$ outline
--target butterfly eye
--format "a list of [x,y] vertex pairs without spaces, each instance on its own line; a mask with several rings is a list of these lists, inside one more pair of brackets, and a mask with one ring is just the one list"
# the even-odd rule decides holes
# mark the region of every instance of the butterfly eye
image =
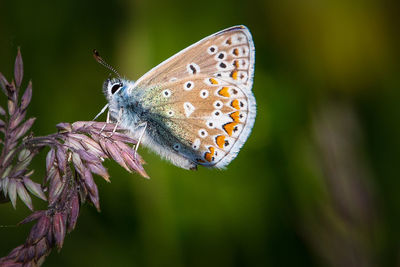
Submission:
[[113,85],[111,89],[111,94],[114,94],[123,86],[122,83],[117,83]]

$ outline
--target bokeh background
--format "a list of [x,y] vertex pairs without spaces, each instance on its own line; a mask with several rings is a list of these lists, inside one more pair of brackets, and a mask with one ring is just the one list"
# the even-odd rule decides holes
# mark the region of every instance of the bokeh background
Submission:
[[[225,171],[202,169],[192,172],[176,168],[143,148],[139,151],[147,162],[146,169],[152,180],[129,174],[112,162],[107,163],[112,181],[110,185],[98,178],[102,212],[98,213],[94,207],[87,205],[82,209],[76,230],[69,234],[60,253],[53,251],[44,266],[350,266],[400,266],[400,181],[399,172],[400,138],[399,1],[382,0],[292,1],[257,0],[149,1],[140,0],[94,1],[28,1],[0,0],[0,71],[10,79],[17,47],[21,47],[25,68],[25,77],[33,79],[33,98],[29,114],[38,118],[33,128],[36,135],[54,133],[56,123],[91,119],[106,103],[100,87],[109,72],[92,59],[92,49],[96,48],[122,75],[135,80],[155,65],[187,46],[210,34],[233,25],[244,24],[252,31],[256,49],[256,64],[253,90],[257,100],[258,112],[253,132],[238,156]],[[31,225],[13,227],[16,223],[30,212],[19,200],[16,212],[9,204],[0,205],[0,256],[6,255],[10,250],[24,241]],[[43,174],[43,157],[34,163],[38,180]],[[39,209],[43,203],[37,199],[34,203]]]

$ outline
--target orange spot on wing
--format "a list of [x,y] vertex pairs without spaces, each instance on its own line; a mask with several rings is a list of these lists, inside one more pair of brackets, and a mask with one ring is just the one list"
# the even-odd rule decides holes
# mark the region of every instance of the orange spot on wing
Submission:
[[239,100],[236,99],[232,101],[231,106],[236,109],[239,110],[240,109]]
[[239,116],[240,114],[239,113],[241,112],[237,111],[230,114],[231,119],[232,118],[234,122],[239,122]]
[[231,72],[230,76],[235,80],[237,80],[238,76],[238,72],[235,70]]
[[213,79],[215,78],[211,78],[209,79],[210,83],[214,84],[218,84],[217,80]]
[[225,97],[230,97],[230,95],[228,91],[229,87],[222,87],[222,89],[218,91],[218,94]]
[[234,49],[233,50],[233,54],[236,56],[240,55],[239,54],[239,50],[236,48]]
[[201,163],[205,163],[205,161],[201,159],[196,159],[197,162]]
[[206,152],[205,155],[205,159],[209,162],[211,162],[215,152],[215,148],[214,147],[210,147],[209,150],[211,152]]
[[223,148],[224,146],[225,140],[225,136],[221,135],[220,135],[216,137],[216,142],[218,146],[218,147]]
[[235,122],[230,122],[232,123],[228,123],[224,125],[223,126],[224,130],[226,131],[229,136],[232,136],[232,134],[234,127],[239,123]]
[[234,66],[237,68],[239,68],[239,64],[238,60],[234,60],[233,65]]

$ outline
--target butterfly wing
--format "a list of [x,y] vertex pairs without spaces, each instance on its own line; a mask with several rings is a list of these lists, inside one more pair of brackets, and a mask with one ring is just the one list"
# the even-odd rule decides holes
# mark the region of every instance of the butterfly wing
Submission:
[[175,141],[167,143],[178,153],[197,164],[221,168],[226,166],[237,154],[249,135],[254,123],[256,112],[256,106],[255,99],[251,90],[253,81],[255,52],[251,34],[245,26],[236,26],[227,29],[205,38],[180,52],[154,68],[139,79],[132,89],[141,88],[144,92],[140,100],[143,108],[149,110],[149,119],[159,127],[166,129],[164,138]]

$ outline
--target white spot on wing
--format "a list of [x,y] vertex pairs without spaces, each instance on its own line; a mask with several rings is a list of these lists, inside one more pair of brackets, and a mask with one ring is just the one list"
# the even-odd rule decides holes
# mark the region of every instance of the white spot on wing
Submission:
[[174,112],[171,110],[170,109],[167,113],[168,116],[171,117],[174,115]]
[[240,33],[237,34],[232,37],[234,38],[232,38],[235,44],[243,44],[247,42],[246,36],[244,34]]
[[221,61],[216,64],[216,68],[219,70],[224,71],[232,70],[234,67],[234,66],[227,63],[228,62]]
[[171,92],[169,89],[166,89],[162,91],[162,96],[166,97],[166,98],[170,97],[172,93]]
[[226,153],[224,151],[219,149],[215,147],[214,150],[215,148],[214,157],[214,161],[218,161],[225,156]]
[[218,118],[222,116],[223,113],[219,110],[215,110],[212,112],[212,116],[215,118]]
[[238,74],[238,79],[242,82],[244,83],[248,81],[247,80],[248,76],[246,71],[239,71]]
[[231,86],[233,87],[230,87],[228,91],[231,97],[239,98],[240,96],[240,98],[244,97],[244,95],[241,90],[237,87]]
[[207,52],[211,55],[215,54],[218,50],[218,47],[214,45],[210,46],[207,50]]
[[215,55],[214,59],[217,61],[220,61],[225,59],[226,57],[226,52],[223,51]]
[[247,57],[249,52],[249,50],[248,46],[240,46],[242,47],[238,47],[239,51],[239,55],[242,57]]
[[193,89],[194,87],[194,83],[191,81],[186,82],[183,86],[184,88],[184,90],[189,91]]
[[188,117],[195,111],[195,107],[189,102],[185,102],[183,105],[185,112],[186,117]]
[[213,104],[214,108],[219,109],[221,109],[223,105],[223,103],[219,100],[215,101]]
[[200,129],[198,132],[199,136],[202,138],[204,138],[208,136],[208,132],[204,129]]
[[215,74],[215,77],[225,79],[225,80],[228,79],[229,81],[230,77],[230,72],[225,70],[224,71],[218,72]]
[[245,122],[246,120],[246,115],[248,115],[244,112],[240,112],[239,115],[239,121],[241,122]]
[[208,90],[204,89],[200,91],[200,97],[204,99],[208,97],[209,95],[209,94]]
[[225,136],[225,138],[224,149],[229,150],[235,142],[235,139],[228,136]]
[[179,143],[175,143],[173,146],[173,149],[177,151],[180,150],[181,146]]
[[232,133],[232,137],[238,137],[242,130],[243,126],[243,124],[239,124],[235,125]]
[[200,146],[201,142],[199,138],[196,138],[193,143],[192,147],[194,150],[198,150]]
[[206,123],[207,127],[211,129],[214,129],[216,126],[215,122],[211,120],[208,120]]
[[192,62],[193,63],[188,64],[186,68],[187,68],[188,73],[193,75],[197,73],[200,73],[200,68],[197,64]]

